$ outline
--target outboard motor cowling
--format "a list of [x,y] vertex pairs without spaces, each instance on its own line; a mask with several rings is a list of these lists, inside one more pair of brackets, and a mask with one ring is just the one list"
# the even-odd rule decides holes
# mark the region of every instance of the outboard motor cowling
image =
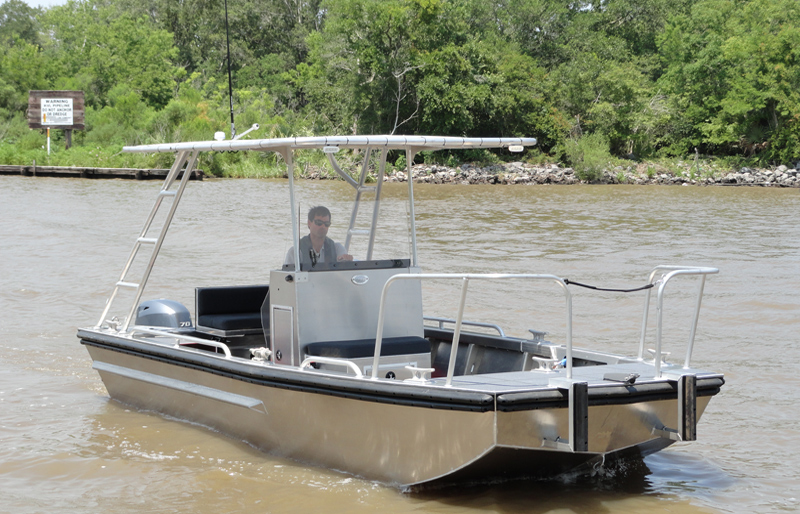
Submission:
[[184,305],[176,301],[165,299],[157,299],[143,302],[137,307],[136,321],[136,325],[143,326],[163,327],[175,329],[183,331],[193,331],[194,328],[190,312]]

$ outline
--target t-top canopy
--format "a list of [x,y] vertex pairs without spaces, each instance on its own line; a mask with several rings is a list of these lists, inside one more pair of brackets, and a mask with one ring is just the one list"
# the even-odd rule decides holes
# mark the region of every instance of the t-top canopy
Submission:
[[240,151],[253,150],[285,152],[290,149],[321,149],[325,147],[354,148],[377,147],[385,147],[389,149],[410,149],[414,151],[450,149],[503,148],[513,146],[534,146],[538,141],[534,138],[473,138],[430,136],[363,135],[355,136],[305,137],[247,140],[234,140],[170,143],[135,146],[125,146],[123,152],[144,153],[190,151]]

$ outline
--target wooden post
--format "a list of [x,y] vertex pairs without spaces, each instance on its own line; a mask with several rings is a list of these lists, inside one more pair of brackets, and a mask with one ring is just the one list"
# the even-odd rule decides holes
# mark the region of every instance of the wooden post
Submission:
[[72,129],[65,129],[65,131],[66,150],[70,149],[72,145]]

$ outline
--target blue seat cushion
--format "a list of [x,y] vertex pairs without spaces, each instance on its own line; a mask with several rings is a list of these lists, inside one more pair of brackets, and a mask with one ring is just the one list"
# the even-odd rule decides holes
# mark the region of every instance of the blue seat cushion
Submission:
[[[347,359],[370,357],[374,356],[375,339],[361,339],[356,340],[319,342],[308,344],[305,348],[306,354],[313,356],[342,358]],[[385,338],[382,341],[381,352],[382,356],[428,353],[431,351],[430,342],[425,338],[414,336],[407,336],[403,337]]]

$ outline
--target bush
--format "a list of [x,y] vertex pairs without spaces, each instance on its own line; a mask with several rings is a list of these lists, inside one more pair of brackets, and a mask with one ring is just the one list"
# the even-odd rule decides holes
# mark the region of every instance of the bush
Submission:
[[601,134],[583,135],[580,139],[575,140],[573,139],[567,140],[564,146],[564,153],[567,159],[574,169],[576,174],[581,180],[591,182],[597,181],[602,178],[604,169],[613,164],[614,158],[610,155],[608,138]]
[[397,170],[404,171],[406,170],[407,166],[406,154],[405,153],[401,153],[395,162],[395,167]]
[[[445,166],[454,168],[463,163],[473,163],[484,166],[498,163],[502,160],[489,149],[470,149],[468,150],[422,151],[418,154],[424,164],[432,164]],[[512,154],[515,159],[519,159],[518,154]]]

